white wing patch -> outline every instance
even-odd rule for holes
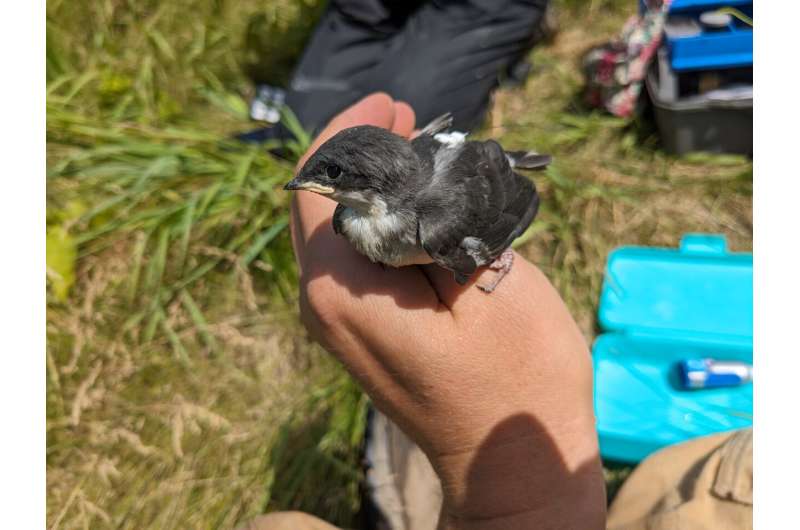
[[[445,133],[438,133],[434,135],[434,139],[441,143],[450,147],[455,147],[460,145],[464,143],[468,133],[456,131]]]
[[[476,263],[479,266],[486,264],[485,256],[488,254],[488,250],[484,242],[479,238],[472,236],[468,236],[463,239],[460,245],[464,250]]]

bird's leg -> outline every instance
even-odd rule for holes
[[[478,284],[477,287],[487,293],[492,293],[503,279],[510,271],[512,267],[514,259],[514,254],[511,248],[507,248],[489,267],[490,269],[498,271],[492,282],[487,285],[482,285]]]

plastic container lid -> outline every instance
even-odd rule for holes
[[[753,0],[673,0],[668,11],[671,13],[690,11],[704,11],[724,7],[744,7],[753,5]],[[640,8],[643,10],[647,9],[649,0],[640,0]]]
[[[736,7],[751,6],[754,0],[673,0],[670,6],[670,13],[683,11],[704,10],[702,11],[723,7]]]
[[[679,250],[622,246],[609,256],[606,277],[601,294],[599,314],[600,323],[607,330],[720,337],[752,342],[752,305],[753,295],[751,254],[728,253],[724,236],[688,234],[683,237]]]

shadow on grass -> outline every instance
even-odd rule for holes
[[[363,481],[361,458],[367,409],[367,399],[358,386],[341,370],[331,382],[312,392],[310,399],[283,423],[267,460],[267,467],[271,472],[264,512],[297,510],[312,514],[340,527],[347,528],[356,527],[360,505],[360,486]]]
[[[620,489],[624,483],[634,470],[635,466],[628,463],[609,461],[603,461],[603,465],[606,485],[607,504],[610,506]]]

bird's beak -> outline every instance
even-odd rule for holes
[[[314,192],[323,195],[329,195],[335,192],[333,187],[323,185],[319,183],[311,181],[301,181],[296,177],[284,186],[284,190],[295,191],[301,190]]]

